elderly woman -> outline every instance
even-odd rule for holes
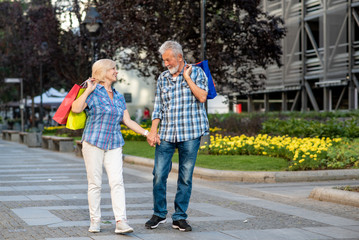
[[[121,121],[128,127],[137,133],[147,136],[148,132],[131,119],[123,96],[111,86],[117,79],[117,72],[115,62],[109,59],[102,59],[95,62],[92,67],[92,77],[87,82],[87,87],[83,94],[72,104],[72,111],[78,113],[85,110],[87,115],[86,123],[82,138],[83,145],[82,150],[87,173],[88,185],[88,199],[90,216],[91,222],[89,232],[100,232],[101,214],[100,204],[101,198],[102,168],[105,168],[107,173],[111,190],[112,207],[116,221],[116,226],[115,233],[126,233],[133,232],[133,228],[128,225],[126,216],[125,197],[125,191],[123,177],[122,147],[125,143],[121,131]]]

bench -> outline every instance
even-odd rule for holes
[[[19,142],[19,131],[11,130],[3,130],[2,133],[2,139],[5,140],[10,141]]]
[[[42,137],[41,139],[42,133],[40,132],[29,132],[26,137],[26,143],[28,147],[41,147],[42,145]]]
[[[82,157],[82,144],[81,140],[76,140],[75,143],[76,141],[76,146],[75,150],[76,156]]]
[[[74,147],[73,138],[69,137],[65,137],[49,136],[42,136],[42,148],[43,148],[55,151],[64,152],[72,152],[74,151]]]
[[[49,142],[51,141],[51,137],[53,136],[42,136],[42,145],[41,143],[42,148],[49,149]]]
[[[2,138],[3,140],[7,140],[7,130],[2,130]]]
[[[57,137],[53,136],[52,139],[52,146],[50,143],[49,149],[56,151],[65,152],[73,152],[74,150],[74,145],[73,138],[69,137]]]
[[[27,137],[28,133],[26,132],[19,132],[19,143],[23,144],[27,144]]]

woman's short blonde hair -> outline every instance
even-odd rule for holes
[[[104,82],[106,73],[108,70],[113,68],[116,67],[116,63],[113,60],[109,59],[100,59],[93,64],[92,69],[92,78],[96,78],[94,79],[98,82]]]

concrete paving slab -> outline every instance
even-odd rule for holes
[[[55,191],[60,190],[67,190],[71,189],[71,188],[65,185],[59,185],[61,186],[55,185],[43,185],[38,187],[42,190],[48,191],[46,190],[50,190]],[[78,188],[81,189],[87,189],[85,188]]]
[[[62,222],[62,220],[53,214],[46,210],[36,209],[29,209],[25,208],[23,209],[14,209],[13,211],[24,220],[27,224],[31,226],[40,225],[45,225],[57,223]]]
[[[6,192],[10,191],[14,191],[16,190],[12,187],[0,187],[0,192],[5,192],[6,190]]]
[[[73,237],[69,238],[46,238],[46,240],[91,240],[94,238],[86,237]]]
[[[235,240],[239,239],[220,232],[192,232],[180,233],[172,232],[174,233],[160,234],[136,234],[140,239],[153,240],[176,240],[180,239],[197,240],[201,239],[212,240]]]
[[[30,191],[45,190],[40,186],[14,186],[13,189],[15,191],[20,191],[18,192],[25,191]],[[58,185],[57,187],[59,187]]]
[[[47,201],[56,200],[60,200],[62,199],[54,195],[26,195],[26,197],[27,197],[32,201]]]
[[[300,229],[290,228],[292,229],[277,229],[255,230],[247,230],[229,231],[225,231],[225,233],[233,236],[239,239],[244,240],[290,240],[321,240],[330,239],[326,236],[325,236],[307,231]]]
[[[95,236],[91,239],[96,240],[115,240],[117,239],[122,240],[126,239],[127,240],[137,240],[142,239],[140,240],[144,239],[139,237],[135,234],[131,233],[132,234],[128,234],[124,235],[118,234],[110,236]],[[158,240],[160,240],[159,238]]]
[[[5,202],[20,201],[31,201],[30,199],[25,196],[18,195],[16,196],[0,196],[0,202]]]
[[[350,239],[354,238],[359,239],[359,233],[355,231],[347,230],[342,228],[334,227],[327,227],[313,228],[309,227],[304,229],[312,232],[317,233],[318,233],[322,235],[334,238],[345,239]]]
[[[48,178],[50,179],[43,180],[45,179],[37,180],[5,180],[0,182],[5,183],[9,185],[13,184],[24,183],[24,184],[29,183],[35,183],[33,184],[40,183],[44,183],[46,180],[49,184],[50,182],[57,183],[68,183],[74,181],[71,179],[63,179],[59,180]]]
[[[62,227],[60,228],[73,227],[88,227],[90,223],[90,221],[61,221],[59,222],[52,223],[50,224],[45,224],[40,222],[36,225],[46,225],[51,228],[57,228]]]
[[[345,226],[344,229],[347,229],[352,231],[359,232],[359,227],[357,226]]]

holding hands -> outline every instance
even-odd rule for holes
[[[157,143],[159,146],[161,142],[159,136],[156,132],[152,132],[152,131],[148,133],[146,137],[147,137],[147,141],[151,147],[155,147]]]

